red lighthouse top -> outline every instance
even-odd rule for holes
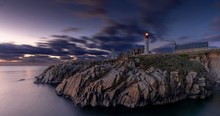
[[[149,37],[149,33],[147,31],[145,34],[145,38],[148,39]]]

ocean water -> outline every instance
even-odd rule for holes
[[[220,92],[215,92],[214,96],[204,100],[186,100],[179,102],[171,104],[160,106],[150,106],[142,108],[131,109],[118,107],[116,108],[93,108],[89,107],[85,108],[79,108],[75,106],[69,101],[62,97],[56,96],[54,87],[49,85],[37,85],[33,83],[34,77],[38,75],[43,72],[43,70],[47,68],[46,66],[0,66],[0,116],[220,116]]]

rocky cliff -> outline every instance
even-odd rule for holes
[[[76,105],[83,106],[103,106],[107,107],[112,106],[116,106],[120,105],[133,108],[134,107],[139,107],[149,105],[163,104],[175,102],[182,99],[191,98],[199,98],[203,99],[209,96],[213,93],[213,84],[214,86],[213,78],[207,70],[203,65],[196,61],[191,61],[176,55],[149,55],[147,56],[136,56],[122,59],[107,61],[85,62],[80,62],[68,63],[57,65],[51,66],[40,75],[36,78],[36,83],[55,83],[59,84],[56,88],[56,93],[69,99],[73,101]]]
[[[213,78],[214,76],[215,83],[216,81],[219,86],[220,84],[220,50],[216,49],[218,50],[212,50],[201,52],[199,52],[195,53],[197,52],[192,53],[178,54],[182,57],[183,57],[188,60],[195,61],[199,62],[200,63],[205,66],[206,70],[212,75]]]

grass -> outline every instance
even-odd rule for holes
[[[190,55],[188,54],[179,54],[181,55],[177,55],[182,58],[190,60],[188,59],[190,59]]]
[[[158,55],[147,55],[131,57],[128,59],[133,59],[138,58],[140,59],[140,63],[138,63],[139,67],[145,69],[147,69],[151,67],[159,68],[163,70],[172,71],[184,71],[190,72],[188,71],[193,71],[197,72],[204,71],[205,69],[200,63],[193,61],[188,60],[189,55],[183,55],[179,56],[174,54],[170,54],[162,55],[164,54],[160,54]]]
[[[177,55],[183,58],[185,58],[189,60],[190,59],[194,59],[195,57],[199,57],[204,55],[207,56],[212,53],[218,53],[219,54],[220,53],[220,49],[209,49],[211,50],[201,51],[194,52],[184,53],[178,53]]]

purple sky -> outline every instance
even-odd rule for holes
[[[151,51],[160,51],[162,47],[164,52],[170,52],[172,49],[171,45],[174,40],[179,44],[192,42],[209,41],[210,47],[220,47],[220,0],[0,0],[0,62],[20,62],[25,63],[34,62],[38,63],[47,62],[68,61],[78,59],[102,59],[109,55],[109,51],[114,47],[118,53],[130,49],[143,47],[143,41],[144,33],[147,31],[151,33]]]

